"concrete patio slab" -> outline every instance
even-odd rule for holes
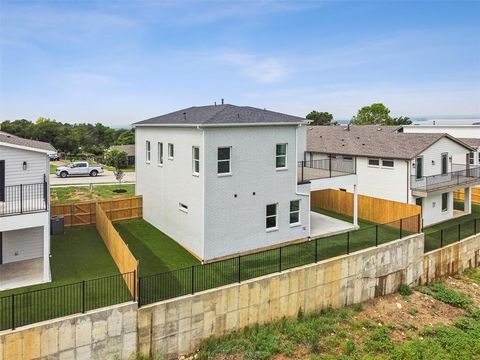
[[[33,259],[15,262],[0,265],[0,291],[32,285],[43,283],[43,257]]]
[[[325,237],[350,231],[357,230],[359,227],[351,223],[331,217],[315,212],[310,212],[310,237],[313,239]]]

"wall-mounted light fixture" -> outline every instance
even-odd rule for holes
[[[25,160],[23,163],[23,170],[27,170],[27,163]]]
[[[434,164],[435,166],[435,161],[433,160],[431,162],[433,167]]]
[[[416,169],[415,168],[415,164],[416,163],[412,162],[412,168]]]

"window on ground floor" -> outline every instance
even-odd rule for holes
[[[448,209],[448,207],[449,193],[443,193],[442,196],[442,212],[446,212]]]
[[[268,204],[270,205],[266,205],[266,229],[269,230],[276,229],[277,227],[277,210],[278,204]]]
[[[291,225],[300,223],[300,200],[292,200],[294,201],[290,201],[290,223]]]

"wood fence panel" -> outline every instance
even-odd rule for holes
[[[405,220],[402,224],[403,228],[408,231],[417,231],[418,221],[414,218],[421,213],[421,206],[403,203],[377,198],[362,195],[358,195],[358,217],[364,220],[382,224],[393,222],[392,226],[399,227],[401,223],[397,220],[408,218],[413,219]],[[330,189],[317,191],[311,193],[311,205],[317,207],[337,213],[353,216],[353,193]]]
[[[51,205],[51,216],[64,216],[64,226],[75,226],[94,225],[96,222],[96,204],[95,200],[90,202],[86,202],[73,204],[63,204]],[[142,196],[129,197],[131,198],[104,200],[98,202],[111,220],[112,221],[118,221],[139,218],[143,216],[142,209],[143,203]]]
[[[130,281],[131,276],[125,275],[124,279],[129,290],[135,298],[138,294],[137,288],[138,280],[138,261],[134,256],[128,247],[114,227],[112,223],[100,204],[96,203],[96,228],[104,242],[116,264],[122,274],[135,272],[135,281]]]
[[[477,188],[473,187],[472,189],[471,200],[472,198],[472,203],[480,204],[480,188]],[[455,200],[464,201],[464,189],[459,189],[454,192],[454,198]]]

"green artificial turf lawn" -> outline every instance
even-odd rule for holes
[[[480,204],[476,204],[472,203],[472,214],[466,215],[453,219],[435,225],[429,226],[424,228],[424,233],[429,234],[438,231],[442,229],[446,229],[459,224],[467,222],[474,219],[480,219]],[[459,209],[463,209],[463,202],[457,202],[456,200],[454,208]]]
[[[179,244],[143,219],[137,219],[114,223],[114,225],[121,236],[128,245],[134,255],[140,261],[139,268],[140,276],[144,276],[166,272],[195,265],[200,264],[200,261],[183,248]]]
[[[51,268],[52,282],[44,284],[14,289],[0,292],[0,330],[11,326],[11,295],[15,293],[15,322],[16,326],[24,325],[57,317],[81,312],[84,308],[87,310],[127,301],[131,299],[122,277],[118,276],[119,271],[97,231],[95,227],[80,227],[78,228],[66,228],[66,234],[51,236]],[[84,288],[81,281],[86,280]],[[85,297],[82,296],[85,288]]]

